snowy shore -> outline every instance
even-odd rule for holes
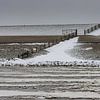
[[[100,66],[100,61],[98,60],[89,60],[77,59],[76,57],[72,57],[68,52],[69,51],[75,47],[75,46],[80,45],[82,44],[80,43],[78,43],[78,38],[80,37],[75,37],[75,38],[61,42],[60,43],[56,45],[46,49],[49,53],[48,53],[45,55],[41,55],[33,58],[21,59],[16,58],[11,60],[7,60],[3,59],[3,61],[1,58],[0,63],[0,65],[7,66],[22,65],[26,66],[37,65],[35,64],[40,65],[69,65],[73,66],[76,65],[91,66]],[[100,32],[100,30],[97,30],[93,32],[89,35],[91,35],[98,36]],[[93,48],[91,48],[86,48],[86,50],[89,50]]]
[[[81,45],[78,41],[78,37],[72,39],[61,42],[58,44],[47,49],[45,49],[49,52],[47,54],[38,56],[33,58],[21,59],[16,58],[12,60],[8,60],[2,59],[0,61],[0,100],[49,100],[100,100],[100,61],[94,60],[88,60],[78,59],[75,57],[70,55],[69,51],[75,48],[75,46],[79,46]],[[88,51],[93,49],[95,49],[89,46],[90,47],[85,47],[84,50]]]

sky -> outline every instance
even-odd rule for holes
[[[71,24],[92,23],[99,23],[100,21],[100,0],[0,0],[0,25],[32,25],[49,24]]]

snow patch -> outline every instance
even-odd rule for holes
[[[63,92],[57,91],[53,93],[43,92],[44,91],[34,92],[29,92],[15,91],[1,90],[0,91],[0,97],[3,96],[18,96],[16,95],[23,96],[27,96],[28,95],[29,96],[34,95],[32,96],[45,97],[43,98],[48,97],[48,98],[57,97],[65,97],[78,98],[85,98],[83,97],[88,98],[100,98],[100,95],[98,93],[90,92],[68,92],[70,91]]]
[[[91,50],[94,48],[91,47],[89,47],[84,50],[88,50],[86,51]]]
[[[100,29],[99,29],[97,30],[96,30],[88,34],[88,35],[99,36],[100,36]]]
[[[78,37],[76,37],[74,38],[69,40],[63,41],[65,42],[60,42],[60,43],[54,46],[47,49],[46,49],[49,53],[47,55],[43,55],[35,57],[36,58],[27,59],[26,62],[33,63],[41,62],[48,61],[72,61],[79,60],[75,58],[70,56],[70,55],[65,52],[68,51],[74,48],[74,46],[76,46],[77,45]]]

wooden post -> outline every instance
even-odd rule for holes
[[[67,35],[67,40],[71,39],[70,38],[70,34]]]
[[[75,36],[77,37],[77,28],[76,30],[75,34],[76,32]]]
[[[96,24],[94,27],[95,31],[96,29]]]
[[[45,42],[43,46],[45,50],[46,47]]]
[[[75,32],[73,32],[72,36],[75,37]]]
[[[84,35],[86,35],[86,30],[84,30]]]
[[[71,38],[73,38],[73,33],[71,33]]]
[[[37,47],[36,48],[36,52],[39,52],[40,48],[39,46]]]
[[[36,54],[38,51],[38,47],[36,47]]]
[[[34,51],[33,53],[33,48],[31,48],[31,52],[33,55]]]
[[[94,31],[93,27],[91,27],[91,32]]]
[[[100,24],[98,24],[98,28],[100,28]]]
[[[31,53],[35,53],[39,51],[38,50],[37,47],[33,47],[35,48],[32,48]]]
[[[96,31],[98,29],[98,25],[96,25]]]
[[[87,33],[89,33],[89,29],[87,29]]]
[[[29,57],[29,51],[26,52],[27,57]]]
[[[20,58],[19,54],[18,53],[18,58]]]
[[[93,30],[96,30],[96,24],[93,28]]]
[[[48,47],[50,47],[50,42],[48,42]]]

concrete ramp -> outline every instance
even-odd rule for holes
[[[81,43],[100,43],[100,36],[96,36],[88,35],[80,35],[79,38],[78,42],[79,41]]]

